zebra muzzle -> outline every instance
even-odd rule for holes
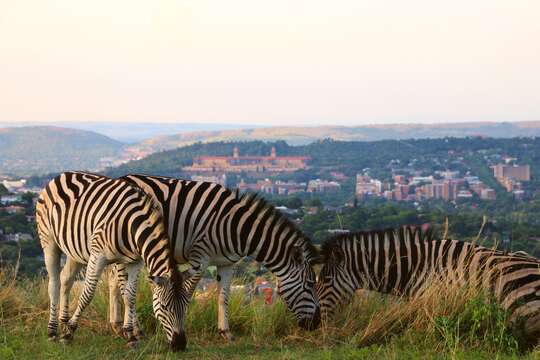
[[[177,351],[183,351],[186,349],[187,341],[185,334],[183,331],[179,333],[175,332],[174,331],[170,344],[171,350],[176,352]]]
[[[311,331],[316,329],[319,325],[321,320],[321,315],[320,310],[317,306],[317,308],[312,318],[302,318],[299,322],[299,326],[304,329],[307,330]]]

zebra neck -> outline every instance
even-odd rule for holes
[[[150,237],[146,237],[142,233],[137,241],[140,255],[145,265],[150,276],[157,276],[172,275],[172,265],[174,262],[170,248],[169,242],[163,238],[150,241]]]
[[[306,240],[301,238],[301,234],[289,220],[261,199],[245,197],[237,201],[230,201],[224,206],[225,210],[218,212],[210,236],[214,238],[221,239],[220,250],[232,263],[243,257],[250,257],[263,264],[272,272],[278,276],[289,266],[293,248],[299,243]]]
[[[285,275],[288,271],[293,261],[292,257],[293,251],[297,251],[296,246],[297,239],[294,235],[288,239],[285,239],[275,236],[269,239],[264,239],[272,246],[263,246],[258,252],[251,255],[257,261],[261,263],[271,272],[279,278]]]

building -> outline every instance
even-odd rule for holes
[[[381,181],[376,179],[372,179],[368,176],[358,174],[356,177],[356,184],[355,191],[356,197],[361,198],[372,196],[380,196],[383,189],[383,185]]]
[[[12,205],[2,208],[9,214],[24,214],[25,210],[26,209],[22,206]]]
[[[307,184],[303,182],[302,183],[298,183],[291,181],[285,182],[278,180],[274,183],[277,189],[277,193],[280,195],[290,195],[296,193],[301,193],[306,191]]]
[[[317,179],[315,180],[310,180],[308,183],[307,188],[307,192],[312,193],[319,193],[332,192],[340,190],[341,186],[340,184],[334,181],[328,181]]]
[[[285,214],[290,215],[294,215],[298,214],[299,211],[296,209],[292,209],[288,208],[285,206],[276,206],[275,209]]]
[[[3,241],[15,242],[24,241],[29,241],[33,239],[31,234],[23,233],[14,233],[10,234],[6,234],[2,235]]]
[[[530,181],[530,165],[511,165],[499,164],[492,167],[494,172],[494,176],[500,184],[504,187],[507,192],[511,192],[515,190],[521,190],[521,185],[520,181]]]
[[[302,156],[278,156],[275,147],[273,147],[269,156],[240,156],[238,148],[234,147],[232,156],[202,156],[194,158],[192,166],[183,167],[182,170],[188,172],[213,173],[220,172],[239,173],[243,172],[250,173],[268,173],[291,172],[307,168],[307,162],[310,157]]]
[[[346,229],[328,229],[327,232],[331,235],[347,234],[350,233],[350,230]]]
[[[494,177],[500,181],[504,179],[509,178],[519,181],[530,181],[530,165],[511,165],[499,164],[494,166],[493,165]]]
[[[21,195],[16,194],[12,195],[11,194],[9,195],[4,195],[0,196],[0,204],[6,205],[9,204],[17,203],[22,201],[22,199]]]
[[[22,180],[12,180],[14,181],[8,180],[3,180],[2,184],[5,186],[8,191],[13,192],[19,191],[24,188],[26,184],[26,180],[24,179],[20,179]]]
[[[496,193],[494,189],[488,188],[486,188],[481,190],[480,198],[483,200],[495,200],[496,198]]]
[[[405,175],[393,175],[393,179],[395,182],[396,183],[400,184],[404,184],[406,183],[406,179]]]
[[[257,183],[246,183],[242,178],[237,186],[238,190],[241,192],[251,191],[254,192],[260,192],[270,194],[276,194],[277,190],[275,185],[270,179],[258,180]]]
[[[514,190],[513,192],[514,198],[519,200],[523,199],[523,198],[525,194],[526,193],[522,190]]]
[[[423,183],[430,183],[434,180],[433,177],[434,176],[421,177],[423,176],[414,176],[409,184],[412,185],[417,185]]]
[[[210,182],[219,184],[223,186],[227,186],[227,179],[226,174],[222,174],[221,176],[215,175],[204,176],[202,175],[195,175],[191,176],[191,180],[195,181]]]
[[[473,194],[468,190],[460,190],[457,195],[456,198],[459,199],[469,199],[473,198]]]
[[[453,171],[447,170],[445,171],[437,171],[436,173],[443,177],[445,179],[455,179],[459,177],[459,171]]]

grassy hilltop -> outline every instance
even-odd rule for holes
[[[305,332],[296,327],[294,319],[280,300],[269,306],[264,304],[261,299],[247,300],[240,294],[235,294],[230,301],[231,327],[237,339],[228,345],[219,337],[216,327],[216,296],[210,294],[193,302],[187,318],[188,350],[178,354],[168,352],[164,337],[152,316],[150,293],[146,282],[142,282],[138,302],[138,314],[148,336],[135,351],[127,349],[124,340],[114,336],[107,323],[108,296],[106,286],[101,283],[95,298],[85,313],[72,345],[47,341],[46,330],[48,311],[47,284],[45,279],[13,281],[13,273],[4,269],[0,274],[0,359],[174,359],[229,359],[233,358],[274,359],[350,359],[367,358],[386,359],[447,358],[472,359],[517,358],[540,359],[540,349],[521,354],[518,345],[519,338],[514,337],[504,325],[505,315],[498,307],[485,302],[474,292],[430,290],[421,298],[409,300],[362,294],[356,296],[354,302],[339,311],[336,319],[314,332]],[[78,293],[76,285],[72,299]]]

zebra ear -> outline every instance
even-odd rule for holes
[[[183,282],[185,282],[190,279],[192,275],[190,274],[189,270],[185,270],[181,272],[180,273],[181,277]]]
[[[166,277],[160,276],[149,276],[149,279],[157,286],[164,286],[170,283],[170,279]]]
[[[337,264],[342,262],[344,258],[344,253],[342,248],[338,246],[333,249],[332,250],[329,255],[329,262],[334,263],[332,264]]]

